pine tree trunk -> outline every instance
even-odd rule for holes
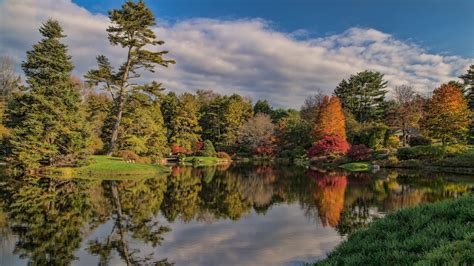
[[[118,136],[119,127],[121,122],[123,111],[124,101],[121,99],[119,104],[116,116],[116,119],[112,130],[112,134],[107,153],[108,156],[111,156],[114,152]]]

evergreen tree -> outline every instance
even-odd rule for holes
[[[471,65],[466,74],[462,75],[459,77],[463,80],[466,92],[466,96],[470,107],[471,112],[474,112],[474,65]],[[471,122],[469,132],[469,142],[474,145],[474,115],[471,120]]]
[[[167,138],[170,139],[172,135],[172,128],[171,124],[172,120],[177,114],[178,107],[179,101],[177,95],[173,92],[169,92],[168,94],[161,97],[161,112],[163,116],[165,128],[167,129]]]
[[[348,80],[342,80],[334,91],[335,95],[338,96],[341,101],[343,107],[351,112],[358,122],[377,121],[383,118],[386,107],[384,102],[385,98],[387,81],[383,80],[383,74],[366,70],[350,76]]]
[[[67,46],[61,43],[60,39],[64,37],[62,28],[57,21],[48,20],[39,30],[43,37],[41,41],[33,46],[32,50],[27,52],[27,58],[22,67],[25,73],[27,86],[22,88],[23,92],[15,95],[9,103],[7,114],[8,119],[6,124],[11,130],[11,135],[7,142],[7,157],[10,162],[25,169],[38,167],[40,164],[59,165],[74,163],[84,151],[88,141],[89,133],[85,125],[84,116],[79,89],[73,83],[70,78],[73,67],[70,57],[67,53]]]
[[[116,9],[109,11],[109,18],[112,24],[107,29],[109,41],[113,46],[119,45],[127,51],[126,56],[126,61],[119,67],[118,71],[114,71],[109,61],[105,56],[101,55],[97,57],[98,65],[98,69],[90,70],[85,76],[91,84],[97,85],[101,84],[106,91],[110,92],[115,105],[114,112],[114,121],[111,133],[107,155],[112,154],[115,150],[121,122],[130,95],[140,89],[145,88],[155,91],[160,90],[161,84],[154,83],[150,86],[138,86],[130,82],[131,79],[135,79],[141,76],[138,72],[141,68],[154,73],[154,68],[158,65],[166,67],[175,62],[172,60],[167,60],[163,58],[167,51],[158,51],[156,52],[146,49],[151,46],[161,45],[165,42],[157,40],[155,35],[151,27],[156,25],[154,15],[142,0],[136,3],[132,1],[128,1],[122,5],[122,9]]]
[[[20,85],[20,77],[14,72],[12,60],[8,57],[2,57],[0,65],[0,123],[3,123],[4,117],[4,113],[8,100],[12,93],[18,89]]]
[[[212,157],[216,156],[216,152],[213,144],[210,140],[206,140],[204,143],[203,148],[200,152],[203,155],[201,156]]]
[[[170,122],[171,134],[170,142],[179,145],[187,150],[191,150],[194,144],[200,140],[200,133],[202,129],[199,123],[199,113],[198,104],[195,96],[189,93],[185,93],[180,95],[178,99],[178,103],[176,115],[172,117]]]
[[[269,104],[267,100],[258,100],[255,104],[253,108],[255,114],[262,113],[271,116],[273,112],[273,109]]]

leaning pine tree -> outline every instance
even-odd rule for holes
[[[7,141],[7,160],[14,165],[24,169],[30,169],[39,167],[43,165],[70,165],[76,163],[83,153],[89,139],[89,132],[85,124],[85,117],[81,102],[80,92],[76,85],[71,81],[71,72],[73,68],[70,57],[67,53],[67,46],[61,43],[60,39],[64,37],[62,29],[58,22],[50,19],[41,26],[39,30],[43,38],[40,42],[34,45],[32,50],[27,52],[27,60],[21,64],[25,73],[27,86],[21,88],[21,92],[14,95],[9,102],[6,115],[7,119],[6,124],[11,130],[11,134]]]
[[[102,55],[97,57],[98,65],[98,69],[90,70],[85,76],[89,83],[95,85],[103,85],[104,90],[108,91],[113,99],[114,107],[114,120],[107,150],[107,154],[110,155],[115,151],[121,122],[126,107],[130,102],[130,95],[139,91],[149,94],[157,94],[161,89],[161,83],[154,83],[141,86],[130,83],[130,79],[136,79],[140,77],[139,70],[141,69],[153,72],[156,65],[160,65],[165,67],[175,62],[172,60],[166,60],[162,57],[168,51],[151,51],[146,48],[165,43],[156,39],[156,36],[151,27],[155,25],[155,18],[153,14],[143,1],[134,2],[128,0],[121,9],[109,11],[109,18],[112,24],[107,28],[109,43],[114,46],[119,45],[126,50],[126,59],[119,68],[115,71],[106,57]]]

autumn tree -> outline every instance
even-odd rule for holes
[[[178,101],[174,116],[170,118],[169,126],[171,131],[170,136],[169,142],[174,143],[188,150],[192,150],[193,144],[201,140],[200,133],[203,130],[199,124],[199,108],[198,103],[194,95],[188,93],[184,93],[178,97]]]
[[[315,140],[320,139],[325,136],[337,136],[343,139],[346,139],[345,124],[345,118],[339,98],[336,96],[328,97],[330,96],[325,96],[319,109],[319,112],[317,120],[313,128],[313,136]]]
[[[239,143],[250,150],[255,151],[259,148],[272,149],[273,145],[274,135],[274,126],[269,116],[265,114],[259,113],[245,123],[239,131]]]
[[[65,37],[62,28],[58,22],[50,19],[40,27],[39,31],[43,37],[27,54],[26,61],[21,64],[25,73],[27,85],[9,101],[6,125],[12,131],[7,144],[8,160],[13,164],[25,169],[35,168],[45,164],[50,165],[66,165],[74,164],[84,153],[89,137],[89,132],[87,127],[79,89],[70,79],[73,68],[71,57],[67,52],[67,46],[60,42]]]
[[[472,114],[468,108],[468,104],[461,91],[457,87],[446,84],[444,84],[434,90],[432,98],[429,100],[425,111],[425,115],[421,121],[422,128],[430,137],[440,139],[444,145],[445,144],[451,141],[462,140],[466,135]]]
[[[137,2],[129,1],[125,2],[120,9],[116,9],[109,11],[109,17],[111,24],[107,29],[109,42],[113,46],[120,46],[126,50],[126,59],[120,66],[118,70],[114,70],[107,57],[101,55],[97,57],[98,69],[90,70],[85,76],[91,84],[98,85],[102,85],[104,90],[110,93],[114,103],[114,110],[115,120],[113,125],[107,154],[110,155],[114,152],[124,111],[129,101],[130,95],[138,90],[154,94],[160,89],[161,84],[157,83],[143,86],[139,86],[130,81],[141,77],[139,70],[145,70],[151,72],[155,72],[155,66],[159,66],[168,67],[169,64],[173,64],[174,60],[168,60],[163,57],[168,51],[153,51],[149,50],[152,46],[162,45],[164,42],[157,39],[155,34],[152,29],[152,26],[156,25],[154,16],[151,10],[141,0]]]
[[[381,120],[383,117],[386,109],[385,102],[385,94],[388,92],[385,89],[387,85],[387,81],[384,80],[384,75],[378,72],[368,71],[367,70],[350,76],[349,80],[342,80],[334,91],[335,95],[339,97],[343,107],[351,112],[359,123]]]
[[[408,132],[410,128],[418,128],[418,123],[422,116],[422,110],[424,101],[422,97],[415,92],[412,87],[408,86],[399,86],[394,89],[394,97],[396,105],[392,108],[389,111],[387,122],[389,125],[400,129],[402,133],[401,140],[403,146],[406,146],[408,141]]]

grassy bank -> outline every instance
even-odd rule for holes
[[[225,159],[214,157],[207,157],[193,156],[189,156],[191,157],[187,157],[183,160],[185,165],[201,167],[202,166],[211,166],[228,163],[228,162],[230,162]]]
[[[351,162],[353,163],[348,163],[340,165],[339,166],[339,167],[353,172],[368,171],[371,169],[371,164],[368,162]]]
[[[472,265],[474,261],[474,215],[474,192],[455,200],[450,200],[401,210],[374,222],[365,230],[359,231],[349,236],[348,240],[339,245],[326,259],[314,265],[411,265],[415,264],[422,265]]]
[[[96,156],[90,156],[93,162],[86,166],[75,168],[61,168],[55,169],[55,172],[65,177],[86,177],[105,178],[105,179],[117,177],[118,178],[126,176],[142,177],[146,176],[150,177],[169,172],[168,168],[160,165],[139,163],[128,163],[120,158],[98,155]]]

